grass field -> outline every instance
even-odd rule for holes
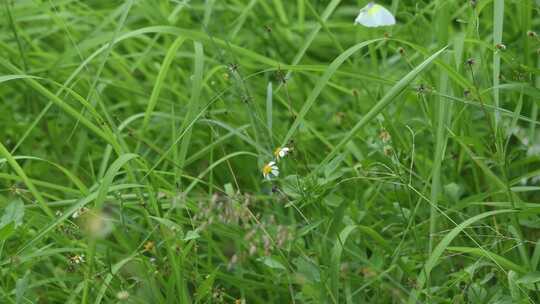
[[[1,0],[0,15],[0,303],[536,303],[540,303],[540,73],[540,0],[380,0],[396,17],[397,25],[373,28],[353,24],[364,0]]]

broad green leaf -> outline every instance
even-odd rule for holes
[[[200,238],[200,236],[198,232],[194,230],[189,230],[191,231],[188,231],[183,239],[185,241],[193,240],[196,239]]]
[[[24,209],[24,204],[21,200],[17,199],[17,200],[12,201],[5,209],[1,219],[0,220],[0,227],[4,226],[11,222],[15,223],[14,224],[14,228],[16,228],[22,224],[22,222],[24,215],[25,210]]]
[[[16,225],[12,222],[9,223],[3,226],[0,226],[0,241],[5,240],[11,236],[14,232],[15,230],[14,226]]]
[[[300,274],[306,279],[310,282],[313,283],[320,282],[321,280],[321,273],[320,275],[319,267],[312,261],[308,259],[303,257],[299,257],[294,260],[294,264],[297,266],[297,270],[299,274]]]
[[[285,266],[283,266],[283,264],[274,258],[269,256],[267,256],[259,259],[261,262],[270,268],[275,269],[286,270]]]
[[[540,272],[538,271],[533,271],[535,272],[531,272],[527,273],[518,279],[517,278],[516,283],[521,284],[533,284],[539,282],[540,282]]]

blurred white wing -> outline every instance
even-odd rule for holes
[[[355,23],[357,23],[367,27],[376,27],[378,26],[378,22],[374,15],[369,15],[367,12],[367,10],[361,10],[359,14],[355,20]]]
[[[388,26],[396,24],[395,18],[387,9],[377,4],[369,3],[367,6],[361,9],[359,15],[356,17],[355,22],[364,26],[369,27]]]
[[[374,15],[378,15],[379,26],[388,26],[395,25],[396,22],[395,18],[390,11],[389,11],[385,8],[381,6],[380,7],[379,11]]]

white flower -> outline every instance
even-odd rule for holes
[[[274,177],[280,176],[279,175],[279,169],[275,162],[273,161],[271,161],[262,168],[263,177],[268,180],[270,180]]]
[[[278,147],[274,152],[274,154],[276,158],[277,161],[279,161],[279,159],[285,157],[291,150],[290,148],[286,147]]]

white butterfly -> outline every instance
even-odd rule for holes
[[[375,2],[369,2],[365,7],[361,9],[359,15],[356,17],[355,22],[364,26],[369,27],[390,26],[395,24],[396,22],[395,18],[392,13],[382,6],[374,3]]]

